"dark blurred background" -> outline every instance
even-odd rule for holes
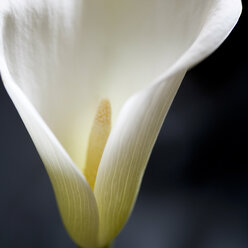
[[[206,60],[188,72],[170,110],[155,146],[146,171],[137,203],[129,222],[116,240],[116,248],[138,247],[147,248],[155,247],[176,248],[248,248],[248,192],[247,133],[248,121],[247,117],[248,81],[248,51],[246,15],[244,6],[243,15],[232,33],[220,48]],[[70,248],[75,247],[65,231],[62,225],[49,179],[30,138],[20,118],[1,83],[0,85],[0,223],[0,247],[17,248]]]

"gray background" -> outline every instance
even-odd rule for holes
[[[155,247],[178,248],[248,248],[248,179],[247,156],[247,82],[248,78],[247,41],[244,15],[234,31],[217,52],[187,74],[170,110],[155,146],[144,178],[137,203],[130,220],[116,240],[116,248],[138,247],[147,248]],[[22,247],[49,248],[66,248],[75,247],[62,226],[49,179],[29,136],[19,116],[4,89],[0,83],[0,243],[0,247],[18,248]]]

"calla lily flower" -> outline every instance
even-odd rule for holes
[[[186,71],[209,55],[224,41],[235,25],[241,13],[241,0],[233,0],[90,0],[0,0],[0,70],[5,87],[20,115],[33,141],[49,175],[63,222],[69,234],[78,246],[88,248],[99,248],[108,246],[124,226],[133,208],[150,154],[164,119]]]

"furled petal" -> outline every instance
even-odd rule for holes
[[[111,104],[113,116],[113,130],[102,159],[95,186],[95,192],[100,210],[100,240],[102,244],[108,243],[124,224],[133,206],[145,166],[161,124],[183,75],[187,69],[205,57],[219,45],[230,31],[237,19],[240,11],[240,1],[236,0],[123,0],[69,0],[8,0],[0,0],[1,24],[1,45],[0,54],[1,60],[0,69],[7,88],[34,140],[47,167],[54,163],[54,167],[65,166],[66,177],[71,184],[71,175],[82,179],[80,191],[84,192],[81,199],[86,199],[90,205],[88,209],[93,208],[91,213],[82,210],[78,220],[84,223],[83,213],[95,216],[95,205],[87,184],[74,165],[69,156],[79,168],[84,166],[88,138],[99,101],[108,98]],[[125,101],[138,90],[140,92],[127,102],[117,122],[119,111]],[[147,142],[141,158],[139,146],[143,145],[141,141]],[[80,205],[80,199],[74,199],[73,205]],[[42,144],[51,144],[51,151],[46,148]],[[149,117],[155,117],[155,123],[149,122]],[[73,197],[75,191],[75,187],[70,189]],[[97,220],[92,220],[92,230]],[[146,135],[139,130],[151,132]],[[59,188],[55,186],[55,192],[60,192]],[[63,200],[56,193],[59,202]],[[56,151],[56,164],[53,149]],[[54,185],[56,180],[50,176]],[[65,209],[66,214],[68,209],[60,203]],[[149,86],[155,80],[156,84]],[[136,143],[136,138],[141,143]],[[130,163],[124,158],[129,158]],[[68,187],[64,187],[64,193]]]
[[[100,244],[104,245],[114,238],[123,226],[127,219],[133,207],[140,185],[143,174],[153,146],[165,116],[174,97],[182,79],[186,71],[215,50],[223,41],[235,25],[241,12],[241,2],[237,0],[193,1],[172,1],[164,1],[170,4],[167,6],[174,6],[175,10],[171,15],[173,21],[169,18],[167,19],[174,28],[167,35],[174,35],[174,33],[180,31],[184,32],[184,38],[188,44],[188,48],[184,52],[180,58],[162,75],[150,86],[141,91],[134,96],[126,103],[121,112],[118,120],[111,133],[104,151],[96,179],[94,192],[98,203],[100,220]],[[180,41],[176,41],[171,50],[177,50],[177,46],[180,46]],[[162,1],[154,1],[153,4],[161,3]],[[160,26],[165,25],[162,22]],[[198,35],[194,35],[196,31]]]
[[[141,181],[148,159],[162,123],[184,75],[184,72],[182,72],[163,83],[150,87],[128,101],[121,112],[117,123],[108,140],[98,172],[95,187],[95,194],[98,203],[100,219],[100,243],[102,246],[107,243],[115,237],[122,227],[127,219],[131,211],[140,186]]]
[[[45,166],[52,183],[61,215],[66,228],[73,240],[78,244],[84,247],[94,247],[96,244],[96,240],[98,228],[98,212],[95,198],[87,182],[81,173],[68,156],[44,122],[19,88],[13,81],[8,72],[1,58],[0,62],[1,66],[1,72],[5,86],[32,138]]]

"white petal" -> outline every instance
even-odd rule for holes
[[[184,33],[187,39],[187,32],[195,34],[186,41],[188,47],[180,58],[162,75],[160,75],[153,85],[144,89],[138,93],[126,103],[121,112],[118,120],[110,136],[104,151],[96,179],[94,192],[98,203],[100,220],[100,244],[104,245],[114,238],[121,229],[126,221],[132,209],[138,192],[145,168],[155,141],[165,116],[180,84],[185,72],[192,66],[200,61],[215,50],[227,36],[236,23],[240,14],[241,8],[240,1],[225,0],[207,1],[163,1],[175,6],[178,5],[178,11],[170,14],[175,16],[175,22],[176,32],[180,31]],[[171,49],[173,51],[180,47],[180,41],[175,41]]]
[[[120,110],[127,98],[151,83],[155,78],[163,74],[186,52],[192,45],[209,15],[208,11],[214,1],[208,0],[176,0],[130,0],[120,1],[106,0],[102,1],[96,0],[24,0],[20,1],[12,0],[1,0],[1,4],[6,3],[6,11],[3,25],[4,51],[8,67],[13,78],[34,106],[74,161],[80,167],[84,166],[88,137],[90,130],[99,101],[103,98],[109,98],[112,108],[114,125]],[[226,20],[227,24],[233,22]]]

